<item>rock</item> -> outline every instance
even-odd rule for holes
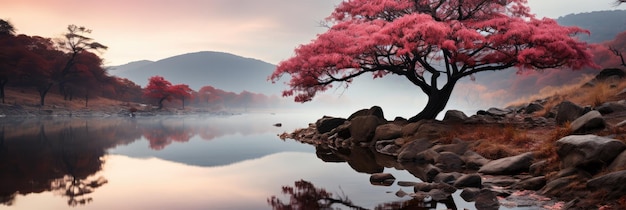
[[[482,188],[482,177],[478,174],[465,174],[460,177],[454,182],[453,186],[457,188],[463,188],[467,187],[478,188]]]
[[[605,166],[611,163],[620,153],[626,149],[626,144],[618,140],[592,135],[570,135],[562,138],[556,142],[557,154],[561,162],[561,168],[579,167],[588,171],[594,173],[600,170]]]
[[[403,137],[424,138],[435,139],[445,135],[450,132],[450,126],[443,123],[439,121],[433,120],[420,120],[420,121],[412,123],[405,125],[402,129]]]
[[[464,162],[459,155],[456,154],[452,152],[441,152],[435,161],[435,166],[446,171],[457,171],[461,170],[464,164]]]
[[[607,169],[610,171],[626,170],[626,150],[624,150],[614,159],[608,167]]]
[[[421,152],[416,155],[413,161],[417,163],[427,163],[434,164],[436,159],[438,158],[440,154],[431,149],[427,149],[427,150]]]
[[[503,109],[493,107],[483,112],[480,113],[484,115],[489,115],[493,116],[502,117],[507,116],[505,115],[509,114],[513,112],[511,110]]]
[[[429,140],[425,138],[421,138],[410,142],[402,146],[402,147],[398,156],[398,161],[403,162],[416,160],[418,154],[426,150],[432,146],[432,144]]]
[[[318,120],[317,120],[315,124],[318,132],[319,133],[321,134],[329,132],[334,129],[343,124],[346,120],[347,119],[325,116]]]
[[[513,185],[512,188],[518,190],[531,190],[535,191],[539,190],[545,186],[546,184],[546,180],[545,176],[540,176],[538,177],[534,177],[527,179],[523,180],[520,182]]]
[[[478,173],[497,175],[514,175],[520,172],[528,171],[529,168],[533,160],[533,152],[528,152],[526,153],[515,156],[494,160],[486,164],[479,169]]]
[[[473,202],[475,201],[475,197],[480,193],[481,189],[477,188],[464,188],[460,195],[466,202]]]
[[[545,175],[546,171],[546,167],[548,166],[548,162],[546,160],[542,160],[532,164],[531,165],[529,168],[529,173],[533,176],[540,176]]]
[[[524,109],[524,114],[531,114],[533,113],[544,109],[544,106],[538,103],[533,102],[533,103],[528,104]]]
[[[400,198],[404,197],[408,195],[409,194],[405,192],[401,189],[399,190],[395,193],[396,196]]]
[[[470,117],[464,122],[467,124],[492,124],[497,122],[497,121],[494,117],[489,115],[484,115],[478,114]]]
[[[541,190],[540,193],[544,195],[553,196],[572,196],[572,190],[575,190],[576,186],[586,182],[585,178],[574,175],[570,176],[558,178],[548,182]]]
[[[626,111],[626,104],[613,102],[609,102],[605,103],[600,106],[596,107],[596,110],[602,114],[605,115],[605,114],[609,114],[615,112],[622,112]]]
[[[351,120],[351,124],[349,128],[351,136],[356,143],[363,142],[367,142],[367,143],[371,142],[374,137],[376,129],[381,123],[380,119],[378,117],[369,115],[371,116],[362,116],[356,117]]]
[[[362,116],[375,116],[380,119],[384,121],[386,121],[384,117],[384,114],[382,108],[378,106],[374,106],[369,109],[362,109],[350,115],[348,118],[349,121],[352,121],[354,118]]]
[[[593,179],[592,179],[587,182],[587,187],[591,190],[608,190],[608,198],[617,198],[621,197],[626,194],[626,185],[623,183],[626,183],[626,170],[624,171],[613,172]]]
[[[370,183],[374,184],[375,185],[379,185],[390,186],[395,181],[395,177],[391,174],[387,173],[375,173],[370,176]]]
[[[401,137],[402,137],[402,126],[396,124],[390,123],[386,124],[385,124],[378,126],[375,130],[374,141],[395,139]]]
[[[435,176],[433,180],[433,182],[438,183],[443,183],[448,184],[450,185],[455,183],[458,178],[464,175],[458,172],[450,172],[448,173],[440,173]]]
[[[393,140],[387,140],[383,141],[377,141],[375,145],[376,151],[380,153],[393,156],[397,156],[401,147],[398,145],[394,143],[397,141]]]
[[[603,81],[609,80],[611,78],[618,78],[620,79],[625,77],[626,75],[626,74],[623,70],[616,68],[605,68],[599,73],[598,73],[594,79],[594,80],[602,82]]]
[[[479,194],[475,197],[475,206],[477,210],[498,210],[500,206],[498,199],[495,193],[487,189],[482,189]]]
[[[468,116],[463,113],[462,111],[456,110],[447,110],[443,119],[443,122],[448,123],[458,123],[463,122],[468,119]]]
[[[485,158],[479,154],[473,151],[466,151],[461,158],[464,160],[466,169],[477,170],[481,167],[489,162],[490,160]]]
[[[556,116],[556,122],[558,125],[562,125],[566,122],[571,122],[573,121],[584,114],[584,108],[581,107],[569,101],[564,101],[562,102],[555,107],[557,107]]]
[[[457,143],[452,144],[436,145],[432,147],[433,150],[437,152],[452,152],[458,155],[462,155],[466,153],[469,146],[469,142],[454,138],[456,139],[453,140]]]
[[[452,193],[456,192],[457,189],[454,187],[448,184],[442,183],[434,183],[422,182],[415,185],[414,186],[414,192],[427,192],[431,191],[435,189],[438,189],[444,192],[448,193]]]
[[[451,195],[451,193],[444,192],[443,190],[439,189],[432,189],[434,190],[430,190],[427,194],[428,195],[433,199],[431,200],[438,201],[444,201],[448,199]]]
[[[398,186],[407,187],[413,187],[419,183],[419,182],[403,181],[398,181],[397,184]]]
[[[583,133],[594,130],[602,129],[606,127],[606,123],[600,112],[594,110],[589,112],[578,118],[571,123],[571,131],[574,133],[579,133],[577,134]]]
[[[436,139],[446,135],[450,133],[450,126],[442,123],[440,122],[435,122],[431,123],[425,123],[418,127],[417,132],[412,136],[415,138],[421,138]]]

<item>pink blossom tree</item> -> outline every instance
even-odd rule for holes
[[[505,70],[515,66],[521,72],[529,70],[563,67],[577,69],[587,66],[595,66],[588,51],[589,45],[576,39],[574,35],[589,32],[576,27],[566,27],[558,25],[555,20],[535,18],[531,13],[526,0],[347,0],[339,4],[331,15],[326,20],[330,28],[310,43],[295,48],[295,56],[281,62],[269,78],[276,83],[285,74],[292,76],[288,84],[290,89],[283,91],[283,96],[295,96],[295,102],[305,102],[310,100],[319,92],[327,90],[337,83],[347,86],[355,77],[368,73],[377,78],[392,74],[406,78],[428,96],[428,102],[421,112],[409,120],[414,121],[421,119],[433,119],[444,109],[456,84],[461,78],[470,77],[479,72]]]

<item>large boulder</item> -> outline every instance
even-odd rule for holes
[[[562,102],[555,107],[557,107],[556,116],[555,116],[557,124],[562,125],[566,123],[567,122],[571,122],[575,120],[584,114],[584,108],[577,105],[569,101],[564,101]]]
[[[477,210],[497,210],[500,208],[500,204],[496,194],[492,191],[487,189],[482,189],[478,195],[474,198],[475,202],[475,206]]]
[[[432,143],[427,139],[425,138],[421,138],[410,142],[402,146],[398,155],[398,161],[403,162],[411,162],[416,160],[418,154],[432,147]]]
[[[607,102],[595,108],[598,111],[602,114],[609,114],[615,112],[622,112],[626,111],[626,104],[617,102]]]
[[[620,153],[626,149],[626,144],[618,140],[594,135],[570,135],[562,138],[556,142],[557,154],[561,161],[561,168],[578,167],[586,170],[592,173],[594,173],[600,170],[605,166],[611,163]]]
[[[354,142],[371,142],[374,137],[376,129],[380,124],[382,124],[381,120],[377,117],[372,115],[362,116],[356,117],[351,120],[351,124],[349,128],[350,132],[350,136],[352,137]]]
[[[447,110],[445,114],[443,120],[443,122],[450,123],[459,123],[463,122],[468,119],[468,116],[464,113],[462,111],[456,110]]]
[[[382,120],[386,121],[384,117],[384,114],[382,108],[378,106],[373,106],[369,109],[362,109],[350,115],[348,118],[350,121],[357,117],[362,116],[375,116]]]
[[[594,110],[587,113],[578,118],[571,123],[571,127],[570,128],[573,133],[584,133],[595,130],[602,129],[606,127],[606,123],[600,112]]]
[[[623,70],[616,68],[606,68],[599,72],[594,79],[594,80],[602,82],[613,79],[620,79],[625,77],[626,75],[626,74]]]
[[[604,190],[608,191],[608,195],[606,195],[610,198],[617,198],[621,197],[626,194],[626,185],[623,183],[626,183],[626,170],[611,173],[592,179],[587,182],[587,187],[591,190]]]
[[[469,151],[465,152],[462,157],[463,161],[464,159],[466,169],[474,170],[478,170],[479,169],[486,164],[490,162],[490,160],[473,151]]]
[[[435,166],[446,171],[458,171],[462,169],[464,164],[465,164],[461,157],[455,153],[451,152],[441,152],[435,161]]]
[[[626,150],[622,152],[612,161],[612,163],[608,166],[608,170],[611,171],[626,170]]]
[[[398,138],[402,136],[402,126],[396,124],[390,123],[386,124],[385,124],[378,126],[375,130],[374,141],[383,140],[389,140]]]
[[[468,187],[477,188],[482,188],[482,177],[478,174],[465,174],[460,177],[454,182],[453,186],[459,188],[464,188]]]
[[[534,102],[529,104],[524,108],[524,114],[531,114],[533,113],[544,109],[544,106],[539,103]]]
[[[325,116],[320,119],[317,120],[315,124],[318,132],[321,134],[329,132],[334,129],[343,124],[346,120],[347,119],[342,118],[338,118],[326,116]]]
[[[478,173],[497,175],[513,175],[517,174],[521,172],[527,172],[533,160],[533,152],[528,152],[519,155],[505,158],[497,159],[499,160],[494,160],[486,164],[479,169]]]

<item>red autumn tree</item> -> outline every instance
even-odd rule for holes
[[[479,72],[504,70],[517,66],[519,71],[563,67],[577,69],[586,66],[595,66],[588,51],[589,45],[572,37],[577,34],[589,32],[579,28],[559,26],[553,19],[537,19],[531,14],[526,0],[377,0],[351,0],[340,3],[328,19],[329,29],[310,43],[295,48],[295,56],[280,63],[269,79],[274,82],[287,73],[292,78],[288,83],[291,89],[283,91],[283,96],[295,96],[295,102],[305,102],[311,100],[318,92],[327,90],[335,83],[348,84],[356,77],[370,72],[375,79],[391,74],[406,78],[428,96],[428,102],[421,112],[409,120],[414,121],[421,119],[433,119],[444,109],[456,84],[461,78],[470,77]]]
[[[192,96],[193,91],[188,85],[184,84],[178,84],[170,87],[169,91],[173,97],[181,98],[182,102],[182,107],[184,110],[185,106],[185,98],[191,98]]]
[[[162,109],[164,100],[171,100],[171,94],[170,89],[172,85],[171,83],[160,76],[154,76],[149,79],[149,83],[148,84],[144,90],[144,97],[148,98],[155,99],[158,101],[158,109]]]
[[[160,76],[154,76],[149,79],[149,83],[144,90],[144,97],[158,100],[158,109],[162,109],[164,100],[168,100],[169,101],[175,97],[180,97],[183,102],[183,110],[184,108],[184,103],[185,97],[189,98],[192,97],[193,90],[185,84],[181,84],[173,85],[162,77]]]

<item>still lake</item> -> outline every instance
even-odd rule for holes
[[[1,130],[0,149],[0,209],[189,209],[273,209],[268,201],[273,197],[286,204],[307,201],[300,196],[301,200],[292,199],[287,188],[311,184],[297,192],[331,193],[333,198],[349,199],[354,206],[371,209],[381,205],[412,200],[409,196],[400,197],[395,195],[397,191],[413,192],[413,188],[400,186],[395,182],[389,186],[373,185],[369,182],[370,174],[376,172],[392,173],[398,181],[421,181],[408,171],[385,166],[385,161],[393,163],[393,158],[380,156],[367,150],[358,151],[342,156],[334,155],[323,149],[290,140],[280,140],[278,134],[306,126],[320,117],[303,114],[284,114],[254,113],[235,115],[206,115],[151,117],[46,118],[0,119]],[[435,209],[460,208],[474,209],[474,204],[463,201],[457,194],[453,198],[453,206],[439,203],[430,207]],[[336,204],[331,207],[349,209],[344,205]],[[274,123],[282,123],[283,127],[274,127]]]

